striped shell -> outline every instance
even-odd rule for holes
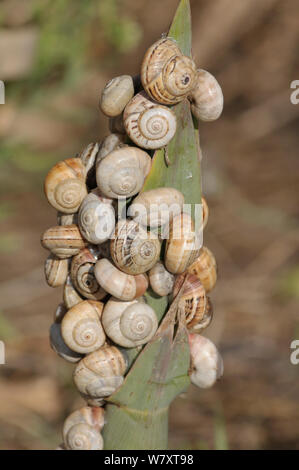
[[[128,198],[138,193],[143,185],[145,178],[149,172],[151,167],[151,158],[147,153],[140,149],[133,147],[126,146],[115,150],[108,154],[98,165],[96,174],[98,187],[104,196],[111,198]]]
[[[84,165],[80,159],[76,158],[71,158],[63,161],[59,162],[50,170],[45,179],[44,187],[45,193],[49,203],[57,210],[67,214],[71,214],[76,212],[87,193],[87,190],[85,182],[86,174],[86,170]]]
[[[203,319],[206,311],[207,305],[207,300],[205,290],[203,286],[197,277],[193,275],[189,274],[180,274],[176,279],[173,292],[173,296],[175,297],[184,283],[183,291],[181,293],[181,297],[179,301],[178,307],[178,311],[184,316],[186,320],[186,324],[188,329],[194,326],[199,324]]]
[[[82,236],[77,225],[67,225],[63,226],[55,226],[50,228],[46,230],[42,236],[41,243],[44,248],[50,250],[53,254],[62,259],[70,257],[77,254],[81,249],[85,247],[86,243],[82,237]]]
[[[204,287],[206,292],[210,292],[214,287],[216,283],[217,279],[217,266],[215,258],[212,252],[206,247],[202,247],[197,258],[188,269],[188,272],[197,276],[200,280]]]
[[[85,354],[92,352],[101,347],[105,341],[105,335],[100,321],[103,308],[103,303],[91,300],[86,300],[72,307],[65,315],[62,321],[61,326],[62,337],[69,348],[74,351]]]
[[[101,259],[96,264],[94,270],[96,278],[99,283],[108,293],[121,300],[130,301],[143,295],[148,287],[148,280],[145,274],[132,275],[126,274],[118,269],[107,259]]]
[[[188,57],[183,55],[175,42],[169,38],[162,38],[152,45],[146,53],[142,63],[141,72],[141,78],[144,89],[151,98],[159,103],[170,105],[175,104],[183,100],[192,90],[196,82],[196,68],[194,62]]]
[[[187,326],[190,333],[200,333],[210,325],[212,321],[213,317],[213,306],[211,300],[207,295],[206,297],[206,306],[204,314],[202,318],[199,322],[199,323],[192,325],[193,326],[187,325]]]
[[[111,255],[115,265],[122,271],[128,274],[135,274],[133,275],[144,273],[152,268],[159,258],[161,247],[158,237],[154,233],[148,232],[133,220],[127,220],[120,220],[116,226],[114,236],[110,244]]]
[[[104,425],[104,409],[97,407],[88,407],[86,406],[74,412],[64,421],[63,432],[64,446],[69,450],[102,450],[104,445],[102,437],[100,433]]]
[[[70,274],[69,274],[64,285],[63,294],[63,299],[65,306],[69,309],[76,305],[84,300],[79,294],[74,287],[72,282]]]
[[[148,97],[145,92],[140,92],[129,102],[125,109],[123,117],[125,130],[132,141],[140,147],[147,149],[158,149],[168,144],[174,136],[176,129],[176,117],[172,110],[164,106],[157,104]]]
[[[114,210],[111,204],[103,202],[102,198],[92,192],[85,197],[80,207],[78,219],[78,224],[81,232],[84,238],[91,243],[95,244],[99,244],[109,239],[114,229],[115,223],[115,215]]]
[[[158,261],[155,265],[149,272],[149,277],[150,285],[152,289],[157,295],[161,296],[165,296],[171,293],[173,289],[174,283],[174,275],[173,275],[167,271],[162,262]]]
[[[68,273],[68,259],[60,259],[51,254],[46,260],[44,267],[45,276],[47,284],[51,287],[57,287],[61,286],[65,283]]]
[[[110,80],[106,85],[102,93],[100,102],[100,106],[102,111],[105,115],[109,117],[113,117],[117,116],[122,113],[126,105],[131,99],[134,95],[134,85],[132,77],[128,75],[121,75],[123,76],[116,77]]]
[[[191,111],[197,119],[204,121],[213,121],[219,118],[223,109],[223,94],[220,86],[215,77],[208,72],[200,68],[197,73],[196,85],[189,97],[191,104]]]
[[[94,272],[94,267],[97,259],[92,252],[87,247],[79,252],[79,254],[73,257],[71,265],[71,279],[74,286],[79,293],[84,297],[93,300],[100,300],[104,298],[107,294],[101,287],[98,283],[95,277]]]
[[[188,337],[189,338],[190,354],[191,361],[189,374],[192,383],[200,388],[208,388],[214,385],[214,384],[223,374],[223,361],[216,347],[211,340],[200,335],[196,334],[189,334]]]

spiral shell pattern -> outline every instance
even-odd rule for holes
[[[104,425],[104,412],[103,408],[89,407],[84,407],[75,411],[65,420],[63,428],[63,438],[66,449],[71,450],[99,450],[103,449],[103,440],[100,432]]]
[[[104,298],[107,294],[101,287],[98,283],[95,277],[94,272],[94,267],[97,260],[93,253],[89,249],[85,248],[86,249],[81,250],[79,254],[73,257],[71,267],[71,276],[72,282],[75,287],[80,294],[84,297],[93,300],[100,300]]]
[[[101,198],[94,193],[89,193],[83,201],[80,207],[78,219],[79,228],[84,238],[91,243],[95,244],[99,244],[109,239],[114,229],[115,223],[115,215],[114,210],[111,204],[103,202]]]
[[[194,327],[192,326],[197,325],[203,320],[206,310],[207,304],[207,300],[205,290],[203,286],[197,277],[191,274],[180,274],[176,279],[173,292],[174,297],[175,297],[184,283],[183,291],[181,293],[181,297],[179,301],[178,308],[179,312],[184,316],[186,320],[186,324],[188,329]]]
[[[72,363],[76,363],[82,359],[83,355],[71,350],[65,343],[62,336],[61,331],[61,325],[58,323],[53,323],[50,328],[50,345],[53,350],[61,357],[67,361]]]

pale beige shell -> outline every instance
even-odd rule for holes
[[[82,162],[85,168],[85,173],[88,174],[93,168],[95,164],[99,150],[99,144],[97,143],[91,143],[86,147],[85,147],[78,157]]]
[[[135,221],[145,226],[148,226],[154,228],[167,223],[176,215],[180,214],[183,208],[184,202],[184,197],[182,193],[175,188],[163,187],[142,192],[135,198],[128,211],[128,215],[134,218]]]
[[[134,221],[126,219],[127,220],[121,220],[116,224],[115,232],[110,245],[112,259],[117,267],[122,271],[128,274],[139,274],[144,273],[152,268],[160,257],[161,244],[156,234],[147,231]]]
[[[99,407],[87,407],[87,406],[73,412],[65,421],[63,428],[63,438],[65,447],[69,450],[103,450],[103,439],[100,433],[105,423],[104,418],[104,409]]]
[[[110,395],[122,384],[124,375],[128,365],[126,356],[115,346],[103,346],[103,347],[88,355],[80,361],[74,371],[73,378],[76,386],[83,397],[88,403],[90,405],[96,406],[99,401]]]
[[[100,106],[102,111],[105,115],[109,117],[113,117],[117,116],[122,113],[126,105],[131,99],[134,95],[134,85],[132,77],[128,75],[121,75],[123,76],[116,77],[110,80],[106,85],[102,93],[100,102]]]
[[[206,200],[203,196],[202,198],[202,215],[203,225],[202,223],[203,229],[206,227],[208,221],[209,215],[209,208]]]
[[[153,290],[157,295],[161,296],[165,296],[171,293],[173,289],[174,283],[174,275],[168,272],[165,268],[162,262],[158,261],[155,265],[149,272],[149,279],[150,285]]]
[[[62,337],[69,348],[74,351],[85,354],[92,352],[101,347],[105,341],[105,335],[100,321],[103,309],[103,305],[101,302],[90,300],[86,300],[72,307],[65,315],[62,321],[61,327]]]
[[[83,356],[79,353],[72,350],[66,345],[61,333],[61,323],[53,323],[50,328],[50,345],[53,350],[61,357],[67,361],[73,363],[77,363]]]
[[[126,131],[124,127],[123,118],[123,114],[122,112],[119,116],[113,117],[109,119],[109,129],[111,133],[116,134],[121,134],[126,135]]]
[[[85,185],[86,171],[84,165],[80,159],[76,158],[71,158],[57,163],[49,172],[46,176],[44,186],[45,194],[50,204],[57,210],[67,214],[71,214],[76,212],[87,193],[86,183]]]
[[[142,63],[141,72],[141,78],[144,89],[151,98],[160,103],[169,105],[178,103],[184,99],[192,90],[196,82],[196,67],[193,61],[188,57],[183,55],[175,41],[169,38],[162,38],[153,44],[147,51]]]
[[[114,298],[111,298],[105,306],[102,318],[102,322],[106,335],[117,344],[124,347],[129,348],[135,347],[139,345],[145,344],[152,338],[156,331],[158,326],[158,323],[156,315],[153,309],[148,305],[141,301],[124,302]]]
[[[191,274],[180,274],[176,279],[173,292],[173,296],[175,297],[184,283],[184,285],[179,302],[178,307],[178,311],[185,317],[186,321],[186,325],[188,329],[196,325],[200,324],[203,319],[206,312],[207,304],[207,300],[205,290],[203,286],[197,277]]]
[[[102,200],[103,199],[93,192],[90,192],[84,199],[80,207],[78,218],[78,224],[81,232],[84,238],[91,243],[96,244],[102,243],[110,238],[115,226],[115,213],[111,203],[107,203]]]
[[[46,260],[44,267],[45,276],[47,284],[51,287],[57,287],[61,286],[65,283],[68,273],[68,259],[60,259],[55,256],[51,254]]]
[[[41,241],[42,246],[46,249],[50,250],[53,254],[62,259],[70,257],[77,254],[81,249],[85,247],[86,243],[82,237],[78,226],[74,225],[70,225],[68,226],[55,226],[50,228],[46,230],[42,236]]]
[[[148,287],[148,280],[145,274],[132,275],[126,274],[118,269],[107,259],[101,259],[96,264],[94,270],[97,281],[108,293],[121,300],[130,301],[143,295]]]
[[[84,297],[88,299],[95,300],[101,300],[108,294],[98,283],[95,277],[94,272],[94,267],[97,260],[92,251],[87,248],[85,248],[79,252],[79,254],[73,257],[71,265],[71,278],[73,285],[80,294]]]
[[[65,283],[63,293],[63,299],[64,303],[67,308],[68,309],[72,309],[71,308],[84,300],[79,294],[74,287],[72,283],[70,274],[69,274]]]
[[[125,145],[124,143],[125,139],[124,135],[115,133],[116,134],[111,134],[106,137],[102,142],[98,154],[96,163],[98,167],[98,165],[101,160],[114,150]]]
[[[223,109],[223,94],[220,86],[215,77],[208,72],[200,68],[197,72],[196,86],[192,91],[189,98],[191,102],[191,111],[197,119],[204,121],[213,121],[219,118]]]
[[[57,215],[57,221],[58,225],[63,225],[61,226],[70,225],[77,225],[78,215],[77,213],[73,214],[63,214],[62,212],[58,212]]]
[[[151,167],[151,158],[146,152],[138,148],[126,146],[126,147],[117,149],[106,156],[98,165],[96,174],[98,187],[102,194],[110,198],[128,198],[138,193],[143,185],[145,178],[149,172]]]
[[[172,110],[164,106],[157,104],[148,97],[145,92],[140,92],[129,102],[124,111],[123,117],[125,130],[132,141],[140,147],[147,149],[157,149],[163,147],[169,143],[174,136],[176,131],[176,117]]]
[[[188,267],[188,272],[197,276],[200,280],[204,287],[206,292],[210,292],[214,287],[216,283],[217,279],[217,266],[215,258],[212,252],[206,247],[202,247],[200,251],[197,259]]]
[[[199,238],[194,229],[194,223],[189,214],[183,213],[174,217],[170,224],[169,237],[166,244],[165,255],[165,266],[168,271],[174,274],[183,273],[195,260],[198,257],[200,248]]]
[[[214,384],[223,374],[223,361],[216,347],[211,340],[200,335],[196,334],[189,334],[190,355],[191,361],[189,374],[192,383],[200,388],[208,388],[214,385]]]
[[[211,300],[207,295],[206,298],[206,308],[203,316],[199,323],[192,326],[188,325],[188,330],[192,333],[200,333],[210,325],[212,321],[213,317],[213,306]]]

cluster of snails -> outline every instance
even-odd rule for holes
[[[64,423],[62,449],[103,449],[101,430],[104,425],[104,400],[119,388],[129,367],[127,348],[140,348],[152,339],[158,327],[157,315],[144,296],[148,288],[157,296],[169,296],[169,302],[181,291],[178,310],[185,318],[188,329],[191,355],[190,376],[192,382],[202,388],[211,386],[222,373],[221,359],[214,344],[199,334],[211,323],[213,308],[208,294],[215,285],[217,274],[216,260],[210,250],[200,245],[201,233],[208,220],[208,205],[202,198],[203,219],[198,232],[190,215],[184,211],[184,195],[176,189],[164,187],[141,192],[145,179],[150,172],[152,160],[150,151],[167,145],[176,133],[176,116],[170,107],[187,98],[196,118],[207,121],[216,120],[221,113],[223,105],[222,92],[215,78],[204,70],[197,70],[192,59],[183,55],[175,41],[169,38],[162,38],[147,51],[142,64],[140,76],[133,78],[126,75],[112,79],[105,87],[101,95],[100,108],[110,119],[110,134],[100,143],[89,144],[80,154],[57,163],[46,176],[44,190],[49,203],[58,211],[57,224],[43,232],[41,244],[51,252],[45,263],[45,278],[50,287],[63,287],[63,302],[58,306],[50,332],[51,347],[64,359],[75,364],[73,379],[78,390],[86,402],[86,406],[70,415]]]

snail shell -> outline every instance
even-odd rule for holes
[[[174,298],[178,293],[184,282],[185,282],[180,300],[179,299],[178,310],[186,319],[186,324],[188,329],[194,327],[192,326],[197,325],[203,320],[206,310],[207,304],[207,300],[205,290],[203,286],[197,277],[191,274],[180,274],[176,279],[173,292]]]
[[[117,344],[124,347],[129,348],[135,347],[139,345],[145,344],[152,338],[156,331],[158,326],[158,323],[156,315],[153,309],[148,305],[140,301],[124,302],[111,298],[107,303],[104,309],[102,318],[102,322],[106,335]]]
[[[78,219],[79,228],[84,238],[91,243],[95,244],[99,244],[109,239],[114,229],[115,223],[115,215],[114,210],[111,204],[108,204],[102,201],[100,197],[93,193],[89,193],[84,199],[80,207]]]
[[[62,321],[61,328],[62,336],[67,346],[74,351],[85,354],[92,352],[101,347],[105,341],[105,335],[100,320],[103,308],[103,303],[91,300],[86,300],[72,307],[65,315]]]
[[[139,274],[144,273],[152,268],[159,258],[160,254],[161,246],[158,238],[154,233],[148,232],[133,220],[120,220],[116,226],[114,237],[111,241],[110,250],[111,248],[111,255],[115,265],[121,270],[128,274]]]
[[[71,158],[57,163],[49,172],[46,177],[44,186],[45,194],[50,204],[57,210],[67,214],[71,214],[76,212],[87,193],[87,190],[85,182],[86,172],[84,165],[80,159],[76,158]]]
[[[188,334],[189,341],[191,362],[189,375],[192,383],[200,388],[210,388],[223,374],[223,361],[215,345],[209,339],[197,334]]]
[[[143,185],[145,178],[149,172],[151,167],[151,159],[149,155],[141,149],[127,146],[113,151],[102,160],[100,162],[97,168],[97,183],[100,190],[105,196],[111,198],[130,197],[138,193]]]
[[[217,266],[215,258],[212,252],[206,247],[202,247],[200,251],[197,259],[188,267],[188,272],[197,276],[205,288],[206,292],[210,292],[214,287],[216,283],[217,279]]]
[[[93,188],[96,187],[95,168],[97,157],[99,150],[99,144],[97,143],[91,143],[79,154],[78,158],[80,158],[85,168],[86,178],[86,183],[89,188]]]
[[[146,53],[142,63],[141,72],[141,78],[144,89],[151,98],[159,103],[170,105],[178,103],[191,92],[196,83],[197,74],[194,62],[188,57],[183,55],[175,42],[168,38],[162,38],[153,44]]]
[[[162,262],[158,261],[155,265],[149,272],[149,281],[152,288],[154,292],[160,296],[165,296],[171,293],[173,289],[174,283],[174,276],[166,270]]]
[[[114,150],[120,147],[124,146],[124,141],[125,139],[123,135],[115,133],[116,134],[111,134],[106,137],[102,142],[98,153],[97,160],[97,167],[99,163],[99,162]]]
[[[68,273],[68,259],[60,259],[54,256],[55,255],[51,255],[46,259],[44,269],[46,281],[50,287],[57,287],[61,286],[65,283]]]
[[[84,300],[79,294],[74,287],[71,280],[71,276],[69,274],[64,285],[63,295],[63,299],[64,303],[67,308],[68,309],[72,309],[71,308]]]
[[[83,355],[71,350],[65,343],[61,333],[61,323],[53,323],[50,328],[50,345],[53,350],[61,357],[67,361],[72,363],[76,363],[82,359]]]
[[[189,97],[191,104],[191,111],[196,118],[203,121],[213,121],[219,118],[223,109],[223,94],[220,86],[215,77],[208,72],[200,68],[197,72],[197,76],[196,85]]]
[[[127,274],[117,269],[108,259],[101,259],[96,264],[94,270],[96,278],[99,283],[108,293],[121,300],[130,301],[143,295],[148,287],[148,280],[145,274],[131,275]]]
[[[88,404],[96,405],[98,401],[110,395],[122,384],[124,375],[127,368],[127,360],[124,354],[115,346],[105,346],[88,355],[83,359],[79,363],[74,371],[73,378],[76,386],[84,398],[88,400]]]
[[[187,325],[188,329],[191,333],[200,333],[209,326],[212,320],[213,316],[213,306],[211,301],[209,297],[207,295],[206,298],[206,306],[204,314],[202,318],[199,322],[199,323],[192,325],[194,326]]]
[[[73,257],[71,265],[71,279],[74,286],[81,295],[86,298],[93,300],[100,300],[104,298],[107,294],[101,287],[98,283],[95,277],[94,272],[94,267],[97,259],[91,251],[87,247],[86,249],[81,250],[79,254]]]
[[[180,214],[183,208],[184,202],[184,197],[182,193],[174,188],[163,187],[165,188],[152,189],[141,193],[135,198],[133,203],[129,206],[128,215],[140,224],[154,228],[167,223],[176,215]]]
[[[134,95],[134,85],[132,77],[128,75],[122,75],[114,78],[107,83],[102,93],[100,102],[100,106],[102,111],[105,115],[109,117],[113,117],[117,116],[122,113],[125,107]]]
[[[194,223],[190,215],[185,213],[183,213],[174,217],[170,224],[169,237],[166,244],[165,255],[165,266],[168,271],[175,274],[183,273],[194,261],[198,257],[200,248],[199,243],[199,238],[194,231]]]
[[[58,225],[63,225],[61,226],[70,225],[77,225],[78,215],[77,213],[73,214],[63,214],[62,212],[58,212],[57,215],[57,221]]]
[[[67,309],[64,303],[62,302],[61,302],[56,309],[54,315],[54,323],[61,323],[62,320],[67,311]]]
[[[176,117],[172,110],[164,106],[159,105],[150,99],[144,92],[140,92],[129,102],[125,109],[123,117],[125,130],[132,141],[140,147],[147,149],[158,149],[168,144],[173,137],[176,131]]]
[[[86,243],[83,238],[79,230],[78,226],[73,224],[74,225],[59,226],[55,226],[50,228],[45,231],[42,237],[41,242],[42,246],[46,249],[50,250],[53,254],[62,259],[70,257],[77,254],[83,247],[84,249]]]
[[[126,131],[124,127],[123,118],[123,114],[122,112],[119,116],[113,117],[109,119],[109,129],[111,133],[116,134],[121,134],[126,135]]]
[[[206,200],[203,196],[202,199],[202,221],[203,219],[202,226],[203,230],[206,226],[208,221],[209,215],[209,208]]]
[[[88,407],[86,406],[74,412],[65,420],[63,428],[63,436],[65,447],[69,450],[103,450],[103,439],[100,433],[105,423],[104,420],[104,409],[97,407]]]

